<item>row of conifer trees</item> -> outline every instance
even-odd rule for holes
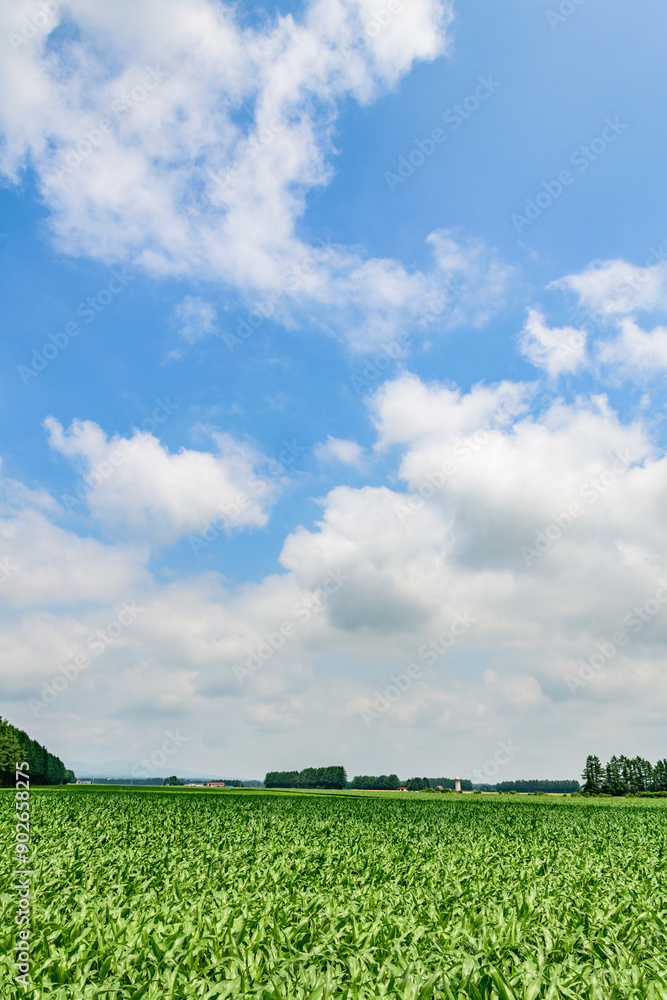
[[[72,773],[67,774],[63,762],[30,736],[0,717],[0,784],[5,787],[14,785],[16,764],[28,763],[29,767],[28,772],[32,784],[63,784]]]
[[[667,793],[667,759],[658,760],[655,765],[640,757],[629,758],[624,756],[612,756],[607,765],[602,765],[598,756],[589,755],[586,760],[586,765],[582,776],[584,780],[583,792],[590,795],[607,794],[616,796],[643,793]]]
[[[267,772],[264,783],[266,788],[333,788],[344,789],[347,784],[347,776],[343,766],[331,766],[320,768],[306,768],[300,771]]]

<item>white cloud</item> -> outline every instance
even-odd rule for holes
[[[578,731],[583,717],[597,720],[584,739],[603,739],[606,725],[629,734],[644,731],[647,706],[659,713],[667,709],[667,688],[661,678],[667,615],[654,599],[667,559],[664,507],[667,496],[667,457],[653,445],[649,426],[622,423],[604,398],[546,403],[539,412],[526,412],[533,387],[504,383],[463,391],[406,375],[382,387],[372,404],[382,448],[397,448],[397,474],[407,487],[336,487],[322,501],[322,515],[314,528],[296,527],[284,541],[281,573],[228,588],[217,573],[175,574],[169,583],[156,581],[145,570],[146,552],[126,545],[115,549],[56,527],[57,508],[17,489],[3,538],[17,560],[26,559],[26,589],[11,605],[0,587],[0,606],[9,617],[0,646],[0,663],[12,717],[24,723],[20,699],[29,697],[87,643],[92,631],[113,618],[121,601],[136,600],[144,610],[136,622],[40,719],[46,731],[59,720],[57,751],[81,760],[82,742],[100,746],[100,759],[127,757],[125,746],[137,743],[137,720],[149,746],[168,725],[177,723],[193,738],[179,766],[223,766],[251,777],[271,766],[300,766],[312,744],[350,766],[420,773],[442,758],[444,772],[481,766],[498,740],[512,736],[524,749],[515,776],[538,769],[555,777],[550,753],[562,774],[576,775],[586,749]],[[163,488],[148,487],[135,469],[125,483],[126,498],[103,503],[104,515],[121,526],[138,517],[183,526],[183,507],[163,509]],[[66,433],[53,421],[49,427],[55,447],[89,467],[133,442],[109,442],[95,425],[75,425]],[[138,442],[142,461],[163,486],[167,474],[178,498],[181,480],[203,482],[198,464],[178,463],[155,440]],[[565,678],[621,628],[630,638],[572,697]],[[360,714],[412,662],[421,674],[373,723],[372,740]],[[470,618],[470,625],[454,643],[445,640],[456,615]],[[552,540],[528,565],[521,546],[534,547],[538,532]],[[659,610],[637,631],[635,609],[650,601]],[[254,663],[242,686],[234,670]],[[566,521],[572,502],[582,513]]]
[[[359,468],[363,464],[364,456],[364,449],[355,441],[335,438],[329,435],[326,442],[319,443],[315,448],[315,455],[321,462],[338,462]]]
[[[255,471],[262,457],[250,445],[237,442],[229,435],[215,434],[218,454],[183,449],[173,455],[151,434],[136,432],[131,438],[107,437],[98,425],[90,421],[74,421],[66,432],[55,418],[49,417],[45,422],[51,447],[75,462],[90,490],[85,499],[93,515],[112,529],[123,528],[141,536],[163,541],[174,540],[184,534],[203,531],[212,521],[228,530],[267,524],[269,508],[278,493],[279,481],[259,478]]]
[[[597,353],[599,360],[604,364],[614,366],[616,370],[647,374],[663,372],[667,369],[667,327],[657,327],[650,331],[643,331],[632,318],[627,317],[619,321],[620,334],[615,339],[598,343]]]
[[[581,273],[569,275],[551,283],[548,287],[576,293],[582,308],[592,314],[597,321],[627,315],[638,310],[653,310],[667,308],[667,264],[661,263],[640,267],[621,260],[596,261]]]
[[[374,406],[380,439],[385,445],[399,441],[405,446],[398,473],[410,489],[412,502],[440,508],[452,527],[451,543],[458,560],[478,565],[521,567],[520,545],[533,543],[535,533],[577,500],[586,509],[590,506],[581,491],[624,456],[623,472],[612,477],[616,490],[595,492],[596,512],[604,512],[609,502],[614,511],[634,480],[628,469],[646,460],[654,452],[647,430],[637,424],[622,425],[603,396],[568,405],[556,399],[538,416],[522,414],[530,389],[506,382],[494,387],[476,387],[466,396],[445,387],[426,386],[410,375],[386,384],[377,395]],[[572,538],[581,544],[581,533],[591,528],[596,538],[602,529],[598,517],[588,516],[574,526]],[[411,517],[398,507],[397,517]],[[610,534],[619,530],[615,519]],[[638,531],[645,543],[649,537]]]
[[[232,286],[253,306],[257,303],[288,320],[315,322],[363,350],[409,326],[419,329],[436,320],[442,325],[479,324],[503,304],[509,270],[479,243],[455,243],[449,234],[431,234],[435,263],[430,271],[409,273],[399,261],[369,258],[347,247],[331,247],[317,258],[296,232],[309,192],[332,178],[333,130],[339,104],[350,96],[364,105],[396,85],[416,61],[434,59],[447,49],[451,0],[410,0],[381,25],[373,0],[311,0],[299,22],[290,15],[267,21],[261,28],[241,28],[231,7],[208,0],[171,0],[168,18],[159,0],[117,3],[110,11],[92,0],[71,0],[57,15],[68,20],[73,31],[52,39],[46,32],[6,53],[0,72],[1,171],[17,183],[28,164],[34,169],[59,248],[110,262],[131,260],[154,275],[193,276]],[[17,4],[0,8],[3,34],[16,28],[29,5]],[[203,326],[197,322],[185,335],[188,340]]]
[[[435,382],[428,385],[410,373],[382,385],[370,403],[378,434],[378,447],[383,448],[393,445],[413,443],[418,440],[454,444],[461,438],[490,426],[502,426],[513,422],[514,417],[526,411],[533,389],[530,385],[505,381],[495,386],[476,385],[469,393],[462,393],[458,387],[451,388]]]
[[[552,328],[547,325],[543,313],[538,309],[530,309],[519,339],[520,352],[534,365],[545,370],[551,378],[564,373],[575,373],[587,363],[586,346],[586,335],[585,331],[570,327]]]
[[[535,364],[546,369],[552,376],[562,370],[576,370],[595,361],[597,373],[616,382],[620,377],[646,376],[664,370],[667,364],[667,333],[662,325],[649,331],[642,328],[637,319],[638,312],[667,312],[667,265],[661,261],[639,267],[622,260],[596,261],[579,274],[571,274],[550,284],[549,288],[574,293],[578,301],[578,328],[549,329],[539,309],[531,311],[520,341],[522,352]],[[589,335],[591,359],[586,357],[584,338]],[[652,258],[662,257],[662,251],[652,251]]]
[[[178,335],[184,340],[187,345],[192,345],[207,336],[217,331],[215,306],[197,296],[187,295],[175,309],[174,314]]]
[[[130,592],[133,587],[144,586],[147,578],[144,565],[147,557],[147,551],[123,546],[109,546],[91,538],[81,538],[57,525],[39,510],[26,506],[6,513],[0,521],[0,595],[14,607],[37,606],[48,607],[85,601],[104,604]]]

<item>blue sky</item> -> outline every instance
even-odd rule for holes
[[[141,760],[160,751],[168,725],[190,734],[173,765],[257,776],[269,769],[339,761],[351,772],[471,773],[494,761],[499,739],[522,746],[501,777],[575,776],[587,752],[661,755],[664,623],[654,614],[587,679],[578,673],[637,605],[653,599],[663,571],[664,394],[667,224],[664,205],[664,5],[652,0],[638,13],[620,2],[468,4],[423,0],[381,7],[363,0],[244,8],[242,18],[224,3],[148,0],[103,11],[90,0],[73,0],[40,17],[40,5],[15,1],[2,11],[5,50],[0,153],[4,357],[1,400],[5,559],[2,713],[70,760]],[[77,655],[89,656],[91,634],[133,600],[146,609],[51,699],[53,678]],[[243,665],[309,593],[321,607],[254,671]],[[419,651],[466,613],[476,620],[433,665]],[[569,506],[600,473],[614,480],[565,528]],[[394,702],[383,693],[415,657],[422,672]],[[542,554],[534,541],[553,521],[562,533]],[[111,470],[74,504],[76,487],[102,467]],[[460,460],[428,497],[426,483],[456,455]],[[322,602],[322,585],[331,573],[347,578]],[[223,509],[227,520],[203,534]]]

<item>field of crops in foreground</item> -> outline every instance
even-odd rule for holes
[[[52,1000],[103,997],[107,1000],[199,997],[326,998],[513,998],[564,997],[580,1000],[667,998],[667,811],[662,804],[638,800],[621,806],[570,800],[507,801],[453,796],[372,797],[148,794],[136,791],[75,791],[32,792],[34,871],[32,996]],[[12,792],[0,793],[3,878],[0,927],[0,992],[4,998],[23,996],[10,967],[16,901],[10,891]]]

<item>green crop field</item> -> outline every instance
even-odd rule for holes
[[[31,996],[53,1000],[102,997],[106,1000],[197,997],[320,998],[330,997],[471,998],[571,998],[575,1000],[667,998],[667,809],[665,800],[591,800],[408,794],[388,796],[181,793],[89,788],[35,791],[31,793],[31,837],[33,846],[32,985],[26,994],[13,980],[16,899],[11,890],[14,795],[8,790],[0,794],[2,861],[0,992],[3,998]]]

